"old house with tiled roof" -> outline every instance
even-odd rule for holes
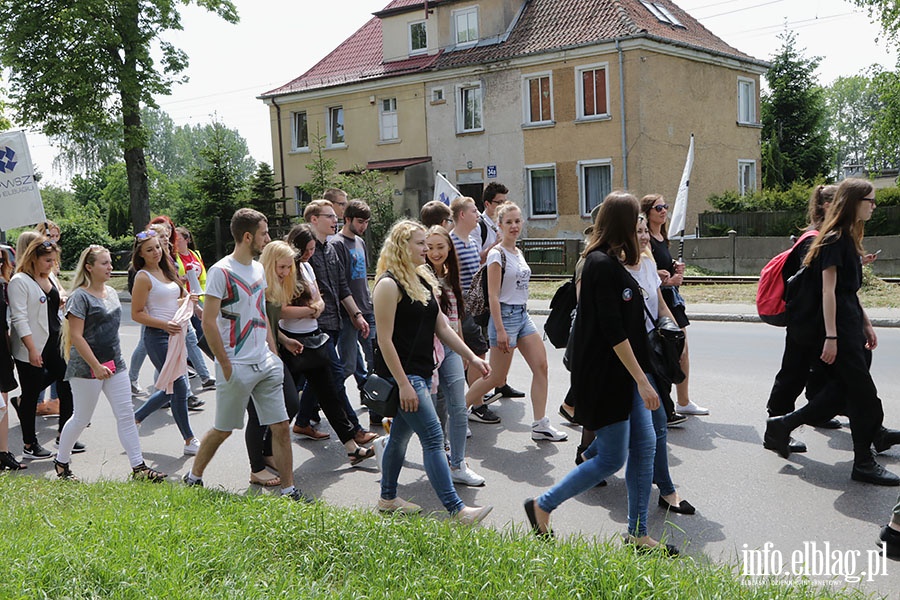
[[[759,169],[759,79],[767,64],[726,44],[668,0],[394,0],[305,74],[259,97],[270,106],[276,175],[291,190],[309,178],[310,141],[317,132],[325,138],[326,153],[342,171],[362,166],[383,171],[395,189],[397,211],[415,215],[423,202],[430,201],[434,170],[440,171],[465,194],[478,198],[484,185],[498,180],[510,188],[509,197],[522,206],[530,237],[577,237],[586,225],[590,211],[611,189],[625,188],[639,195],[657,191],[674,200],[692,132],[696,146],[687,226],[690,232],[710,193],[756,189]]]

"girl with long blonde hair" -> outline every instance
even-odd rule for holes
[[[458,521],[469,524],[479,523],[493,507],[467,507],[458,496],[452,482],[450,469],[443,451],[443,434],[430,394],[434,365],[434,335],[486,377],[490,372],[489,365],[473,353],[440,315],[433,291],[437,286],[435,276],[426,265],[426,230],[420,223],[402,219],[393,225],[386,238],[378,260],[373,298],[378,339],[375,355],[375,373],[380,377],[389,378],[398,386],[399,405],[383,455],[381,487],[378,509],[383,512],[416,513],[422,508],[397,496],[397,484],[409,441],[414,432],[422,444],[425,470],[429,480],[445,509]]]
[[[98,245],[91,245],[81,253],[66,307],[66,322],[63,327],[63,345],[67,360],[66,378],[72,388],[74,407],[73,417],[67,422],[61,433],[58,453],[54,465],[57,476],[62,479],[76,480],[70,468],[70,457],[75,441],[90,422],[102,390],[108,401],[116,418],[118,436],[131,464],[133,478],[158,482],[166,479],[166,474],[145,465],[132,409],[129,379],[125,362],[122,357],[119,336],[121,305],[116,290],[107,285],[112,272],[112,261],[108,249]]]

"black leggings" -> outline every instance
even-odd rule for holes
[[[265,457],[272,456],[272,439],[270,427],[260,424],[254,402],[250,401],[248,405],[248,423],[245,429],[245,442],[252,473],[262,471],[266,466]],[[283,384],[284,400],[288,415],[288,423],[292,422],[299,409],[299,394],[295,383],[289,371],[285,367]]]
[[[42,350],[43,367],[36,367],[27,362],[15,360],[21,386],[21,396],[17,410],[22,433],[23,443],[28,446],[37,443],[35,423],[37,403],[40,393],[52,383],[56,381],[60,407],[58,429],[59,433],[73,413],[73,402],[71,388],[68,382],[64,380],[67,364],[59,352],[59,338],[50,338]]]

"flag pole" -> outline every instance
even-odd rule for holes
[[[684,254],[684,238],[690,177],[692,169],[694,157],[694,134],[691,132],[688,154],[676,197],[670,224],[670,230],[679,240],[678,261],[681,262]]]

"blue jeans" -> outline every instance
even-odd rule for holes
[[[201,381],[205,381],[210,378],[210,374],[205,362],[203,354],[200,349],[198,343],[198,337],[195,328],[189,322],[186,335],[186,345],[188,358]]]
[[[137,384],[142,365],[147,356],[147,352],[143,340],[146,329],[146,327],[141,324],[141,330],[138,342],[133,351],[130,362],[129,369],[129,376],[132,383]]]
[[[447,431],[450,443],[451,453],[450,463],[452,468],[459,468],[465,458],[467,427],[467,412],[465,400],[466,378],[461,357],[444,344],[445,357],[438,370],[438,380],[440,392],[446,405],[448,415]]]
[[[597,430],[595,439],[583,454],[585,461],[566,475],[559,483],[536,499],[542,511],[552,512],[565,501],[591,488],[617,471],[628,461],[625,475],[629,509],[628,520],[628,533],[637,536],[646,535],[649,499],[653,476],[653,466],[656,444],[656,435],[653,430],[650,412],[645,407],[635,385],[633,394],[631,415],[629,419],[608,425]]]
[[[670,475],[668,461],[667,436],[667,418],[665,408],[661,402],[659,407],[652,412],[652,425],[655,431],[656,439],[656,446],[653,471],[653,482],[657,485],[662,496],[666,496],[675,492],[675,487]],[[651,383],[657,389],[654,379],[648,373],[648,377]]]
[[[384,453],[382,465],[381,498],[391,500],[397,497],[397,483],[411,435],[415,433],[419,438],[422,446],[424,467],[429,480],[438,497],[448,512],[454,514],[466,506],[459,497],[452,483],[450,472],[443,450],[443,434],[430,395],[430,382],[419,376],[409,375],[408,379],[417,393],[419,403],[417,412],[406,412],[401,407],[393,420],[391,431]]]
[[[355,431],[362,429],[355,411],[351,405],[344,386],[343,365],[337,353],[336,346],[340,333],[339,331],[321,330],[329,336],[329,340],[323,345],[323,351],[328,354],[337,395]],[[315,415],[318,409],[318,401],[308,384],[304,388],[300,401],[300,410],[297,417],[296,424],[302,427],[309,426],[311,418]]]
[[[358,389],[362,388],[368,375],[374,368],[374,360],[373,345],[376,338],[376,329],[374,314],[363,315],[369,326],[370,332],[368,338],[363,338],[361,334],[354,326],[350,319],[343,319],[338,342],[338,353],[344,367],[344,379],[350,375],[354,376]],[[361,346],[362,352],[358,351]]]
[[[186,375],[181,375],[173,384],[173,394],[166,394],[164,390],[157,390],[135,413],[135,419],[139,422],[143,422],[145,418],[168,402],[170,403],[173,417],[184,440],[189,440],[194,437],[189,421],[187,403],[189,389]],[[163,330],[150,327],[145,327],[143,335],[143,344],[150,359],[157,371],[161,370],[164,364],[168,347],[169,334]]]

